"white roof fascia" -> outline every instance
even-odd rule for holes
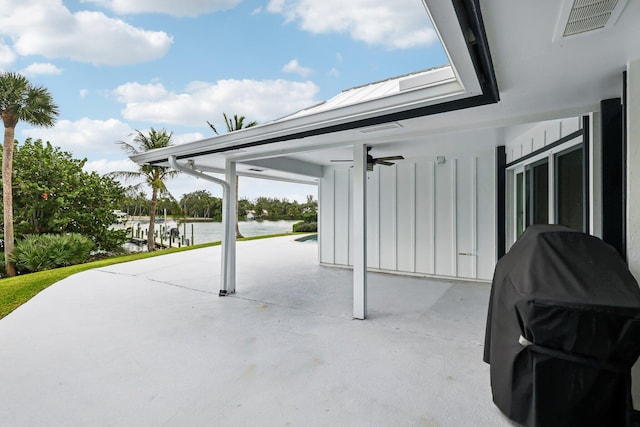
[[[390,96],[317,113],[269,123],[237,131],[190,143],[174,146],[134,155],[130,157],[136,163],[147,163],[165,159],[171,155],[182,156],[194,154],[209,149],[220,149],[224,151],[230,151],[239,145],[244,144],[297,132],[301,132],[376,116],[439,103],[446,99],[446,101],[463,98],[468,96],[457,81],[450,81],[439,86],[412,90]]]

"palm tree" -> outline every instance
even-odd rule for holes
[[[149,224],[147,245],[149,251],[155,250],[155,243],[154,239],[156,210],[159,195],[170,195],[165,186],[165,181],[176,176],[179,172],[167,167],[152,165],[138,165],[138,171],[119,171],[108,174],[116,178],[133,179],[144,179],[146,184],[152,189],[152,195],[149,216]],[[124,151],[131,155],[138,154],[155,149],[167,147],[173,145],[171,141],[173,134],[163,129],[159,131],[151,128],[147,135],[137,129],[132,143],[124,141],[118,141]],[[144,183],[141,183],[136,186],[138,187]]]
[[[32,85],[25,76],[12,72],[1,72],[0,77],[0,113],[4,126],[4,137],[2,162],[4,241],[5,268],[7,276],[11,277],[16,275],[15,266],[10,262],[9,257],[14,248],[13,205],[12,181],[13,165],[13,155],[15,139],[15,128],[20,120],[24,121],[34,126],[49,127],[53,126],[58,115],[58,107],[53,101],[51,94],[46,88]]]
[[[226,113],[222,113],[224,118],[227,130],[227,132],[231,132],[246,128],[255,127],[258,123],[255,121],[251,121],[245,124],[245,117],[236,115],[233,116],[233,121],[227,117]],[[235,230],[236,234],[236,238],[241,238],[245,237],[240,232],[236,212]],[[237,210],[238,202],[238,180],[236,177],[235,190],[235,204]],[[207,121],[207,123],[216,135],[220,135],[213,124]]]

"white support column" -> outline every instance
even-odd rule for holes
[[[235,225],[237,220],[236,191],[237,178],[236,171],[236,162],[226,159],[226,181],[229,185],[230,189],[227,202],[228,207],[222,211],[227,214],[226,218],[223,217],[224,236],[228,239],[226,243],[227,249],[226,253],[227,259],[227,288],[226,290],[228,294],[235,293],[236,263],[236,242]]]
[[[365,319],[367,312],[367,241],[366,237],[367,231],[366,211],[367,175],[367,154],[366,145],[358,145],[353,146],[354,154],[352,190],[353,216],[353,315],[355,319]]]

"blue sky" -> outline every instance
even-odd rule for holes
[[[174,132],[174,143],[182,143],[212,136],[207,120],[224,129],[222,113],[244,115],[249,119],[264,123],[332,97],[347,88],[447,63],[447,59],[420,0],[254,0],[2,0],[0,10],[0,69],[21,72],[33,83],[47,87],[52,93],[61,113],[53,129],[33,129],[21,122],[16,129],[16,138],[22,142],[26,137],[41,138],[72,152],[75,157],[88,159],[86,169],[102,173],[135,168],[114,141],[129,140],[133,130],[164,129]],[[261,195],[303,201],[307,194],[315,194],[315,187],[245,178],[240,181],[240,195],[252,199]],[[178,198],[186,192],[207,189],[217,195],[218,189],[193,178],[183,177],[169,183],[169,190]]]

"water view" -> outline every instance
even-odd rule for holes
[[[189,245],[207,243],[222,240],[222,222],[178,222],[177,227],[181,238],[189,239]],[[239,229],[243,236],[248,237],[291,232],[293,224],[300,221],[290,220],[266,221],[239,221]],[[146,234],[148,227],[148,222],[138,221],[128,221],[125,226],[133,228],[135,234],[138,228]],[[165,225],[160,220],[160,224],[156,224],[156,229]],[[170,228],[177,224],[169,225],[169,221],[167,225]]]
[[[208,243],[208,242],[219,241],[222,239],[222,223],[218,222],[187,222],[178,226],[180,234],[183,235],[195,244]],[[239,221],[239,227],[241,234],[245,237],[249,237],[290,232],[292,232],[292,225],[300,221],[284,220],[278,221]]]

